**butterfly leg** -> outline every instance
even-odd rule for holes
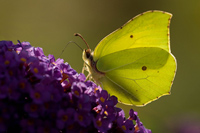
[[[90,73],[89,72],[86,78],[87,81],[87,79],[91,80],[92,78]]]
[[[82,70],[83,75],[84,73],[85,69],[86,71],[86,66],[85,62],[84,62]]]
[[[86,70],[88,73],[87,78],[86,76],[86,81],[87,79],[91,80],[92,78],[91,73],[90,73],[88,68],[85,62],[84,62],[82,70],[83,75]]]

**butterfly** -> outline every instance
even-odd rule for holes
[[[83,58],[85,65],[84,70],[88,71],[91,78],[104,89],[108,91],[112,95],[116,96],[119,102],[129,105],[143,106],[155,100],[164,95],[170,95],[171,88],[175,75],[177,67],[176,60],[172,54],[170,48],[170,39],[169,32],[170,22],[172,14],[166,12],[154,10],[152,11],[148,11],[138,15],[130,20],[125,24],[101,40],[93,52],[88,45],[88,49],[83,50]]]

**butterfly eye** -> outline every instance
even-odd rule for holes
[[[91,54],[90,50],[85,50],[86,54],[86,56],[88,59],[91,55]]]

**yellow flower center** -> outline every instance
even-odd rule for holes
[[[68,116],[66,115],[65,114],[62,118],[63,121],[67,121],[68,120]]]
[[[12,76],[13,76],[13,71],[11,70],[9,70],[9,75]]]
[[[26,62],[26,59],[22,57],[22,58],[19,59],[23,62]]]
[[[79,96],[79,92],[78,91],[74,91],[74,93],[78,96]]]
[[[67,128],[70,130],[72,130],[74,127],[73,123],[71,126],[70,124]]]
[[[3,63],[6,65],[10,64],[10,62],[11,61],[7,60]]]
[[[126,127],[127,126],[123,125],[122,128],[125,132],[126,131]]]
[[[81,115],[79,115],[78,118],[80,121],[83,121],[83,116]]]
[[[103,97],[102,97],[100,98],[101,102],[103,102],[104,104],[105,100]]]
[[[25,83],[23,82],[22,81],[19,85],[21,89],[24,89],[25,87]]]
[[[34,104],[33,105],[32,104],[30,108],[32,112],[35,112],[37,110],[38,106]]]
[[[96,121],[97,126],[101,127],[102,126],[102,122],[98,120],[99,121]]]
[[[40,93],[36,92],[34,95],[36,99],[39,99],[40,97]]]
[[[36,68],[35,68],[32,70],[36,73],[38,73],[40,71]]]
[[[108,112],[106,111],[104,111],[104,114],[108,116]]]

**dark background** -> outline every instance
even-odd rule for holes
[[[58,58],[66,44],[70,41],[74,41],[84,48],[86,47],[83,41],[79,38],[73,36],[73,34],[77,32],[82,34],[93,50],[101,39],[122,25],[136,15],[149,10],[155,9],[169,12],[173,14],[170,30],[171,44],[171,49],[177,60],[178,69],[172,89],[172,94],[169,96],[165,96],[156,101],[153,102],[144,107],[141,107],[118,105],[124,108],[127,116],[130,108],[132,108],[139,113],[138,114],[141,120],[146,127],[152,129],[153,133],[177,133],[177,129],[184,129],[184,131],[197,128],[200,124],[200,83],[199,79],[200,75],[200,9],[200,0],[194,0],[128,0],[124,1],[120,0],[37,0],[0,0],[0,40],[11,40],[17,44],[17,40],[30,42],[34,46],[42,47],[46,55],[51,54]],[[67,47],[61,57],[80,73],[83,65],[82,56],[82,51],[74,44],[67,45]],[[190,130],[190,133],[195,133]]]

